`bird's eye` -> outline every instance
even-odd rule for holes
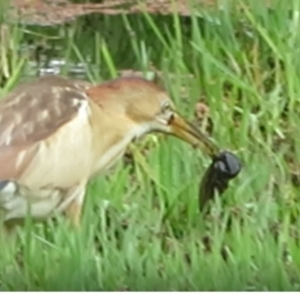
[[[161,111],[163,113],[165,113],[171,110],[171,106],[170,102],[165,102],[162,104]]]

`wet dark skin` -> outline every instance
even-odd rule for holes
[[[220,151],[217,155],[212,156],[212,161],[209,167],[206,171],[200,183],[199,190],[199,205],[200,211],[204,211],[207,207],[208,202],[213,198],[216,191],[221,195],[227,190],[230,179],[231,180],[237,176],[241,170],[242,166],[240,160],[232,153],[228,151]]]

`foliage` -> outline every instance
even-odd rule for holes
[[[299,53],[300,49],[299,20],[299,0],[274,2],[272,9],[266,7],[262,1],[245,1],[238,6],[225,5],[219,10],[195,10],[189,18],[176,15],[160,16],[147,14],[119,16],[96,15],[80,18],[70,25],[40,28],[36,26],[19,27],[11,24],[9,45],[1,44],[1,53],[7,57],[10,71],[2,84],[2,95],[12,88],[18,81],[52,69],[55,59],[65,63],[59,69],[60,74],[82,77],[95,82],[116,76],[120,70],[132,69],[147,73],[159,70],[160,78],[181,112],[192,120],[196,103],[201,98],[210,109],[213,138],[224,148],[233,149],[244,162],[243,172],[231,183],[231,187],[222,198],[216,197],[210,214],[206,216],[200,214],[197,207],[198,187],[203,172],[208,163],[207,157],[181,142],[170,137],[149,138],[142,141],[131,152],[133,160],[120,161],[113,172],[92,182],[88,191],[82,227],[79,232],[72,232],[61,217],[46,224],[28,225],[20,231],[20,242],[10,245],[7,240],[0,245],[0,290],[299,290],[300,279],[299,232],[299,170],[300,146],[298,129],[300,94]]]

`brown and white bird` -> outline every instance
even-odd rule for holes
[[[58,76],[44,76],[27,83],[21,84],[0,101],[0,202],[4,223],[24,219],[29,212],[33,219],[42,220],[64,211],[74,225],[79,225],[87,183],[91,178],[104,172],[116,162],[124,153],[128,145],[138,137],[151,132],[162,132],[176,136],[195,146],[205,146],[202,148],[212,155],[217,151],[211,142],[176,112],[173,104],[166,92],[154,83],[138,77],[120,78],[97,85]]]

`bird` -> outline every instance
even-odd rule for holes
[[[96,83],[73,79],[58,75],[44,75],[19,84],[0,100],[0,209],[4,225],[24,220],[29,214],[33,220],[43,221],[62,213],[76,227],[80,227],[87,186],[90,180],[105,173],[123,156],[128,146],[138,138],[151,133],[163,133],[174,136],[203,151],[213,157],[219,150],[212,141],[179,113],[166,90],[156,83],[141,77],[119,77]]]

